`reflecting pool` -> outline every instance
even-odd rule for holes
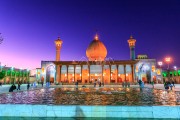
[[[141,88],[128,88],[114,87],[112,88],[79,88],[78,90],[75,88],[45,88],[37,90],[32,90],[19,92],[9,93],[0,94],[0,104],[40,104],[61,105],[125,105],[144,106],[149,105],[147,106],[156,105],[180,105],[180,92],[174,91],[166,91],[158,89],[145,88],[139,89]]]

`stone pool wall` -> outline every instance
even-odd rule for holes
[[[7,117],[5,116],[12,117],[74,117],[104,117],[131,118],[180,118],[180,106],[88,106],[70,105],[72,106],[62,105],[57,106],[55,105],[36,105],[16,104],[0,104],[0,117]]]

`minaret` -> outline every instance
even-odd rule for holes
[[[128,41],[130,49],[130,58],[131,60],[135,60],[135,46],[136,38],[135,40],[131,34],[130,39],[128,39]]]
[[[61,46],[63,42],[64,41],[60,40],[59,36],[57,40],[55,40],[56,52],[56,61],[60,61],[60,54]]]

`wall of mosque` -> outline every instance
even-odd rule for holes
[[[149,82],[154,81],[156,83],[162,83],[163,79],[162,78],[161,69],[156,68],[156,60],[154,59],[140,59],[140,60],[135,66],[135,77],[136,81],[141,80],[142,80],[146,83],[151,83]]]
[[[149,82],[154,81],[156,83],[162,83],[163,80],[160,69],[156,68],[156,60],[154,59],[140,59],[139,62],[132,67],[130,64],[122,65],[104,65],[98,64],[87,66],[89,65],[63,65],[61,66],[61,70],[59,73],[60,78],[57,82],[56,79],[56,68],[55,64],[51,61],[42,61],[41,64],[42,65],[41,69],[37,69],[36,79],[44,82],[48,82],[48,81],[52,83],[58,82],[69,83],[73,83],[76,81],[83,84],[88,83],[94,83],[94,81],[97,81],[102,82],[106,84],[115,84],[125,82],[137,82],[138,80],[142,80],[146,83],[151,83]]]
[[[102,82],[106,84],[113,83],[121,83],[125,81],[128,82],[133,82],[134,79],[132,77],[132,70],[131,65],[90,65],[91,66],[85,65],[75,65],[77,66],[71,65],[63,65],[61,66],[61,70],[59,74],[60,76],[60,80],[58,81],[56,81],[56,68],[53,62],[51,61],[42,61],[41,64],[42,67],[36,69],[36,80],[40,82],[45,82],[45,83],[49,81],[52,83],[58,82],[69,83],[73,83],[76,81],[77,81],[84,84],[87,83],[93,83],[96,81]]]
[[[42,73],[39,75],[38,73],[36,77],[38,77],[36,79],[41,81],[39,82],[45,82],[43,83],[49,82],[54,83],[55,81],[55,76],[56,78],[55,74],[56,76],[55,72],[56,74],[56,69],[55,64],[51,61],[41,61],[41,70],[37,69],[37,73],[38,72]],[[39,78],[40,76],[40,80]]]

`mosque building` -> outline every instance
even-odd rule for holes
[[[135,47],[136,39],[134,39],[131,35],[130,37],[127,42],[128,42],[130,50],[130,59],[128,60],[115,60],[108,58],[106,58],[108,52],[105,46],[99,39],[98,35],[96,34],[94,38],[89,45],[86,50],[86,52],[87,60],[81,61],[61,61],[60,57],[60,53],[62,45],[63,45],[63,41],[59,38],[55,40],[56,54],[56,60],[54,61],[41,61],[41,68],[37,68],[36,71],[36,80],[40,82],[43,82],[60,83],[60,82],[69,84],[73,83],[77,81],[80,83],[85,84],[93,83],[95,81],[100,81],[104,83],[105,84],[120,84],[125,81],[131,83],[135,83],[139,80],[143,80],[144,82],[148,82],[153,81],[162,82],[161,70],[160,69],[156,69],[156,60],[154,59],[148,59],[147,55],[138,55],[136,59],[135,54]]]

